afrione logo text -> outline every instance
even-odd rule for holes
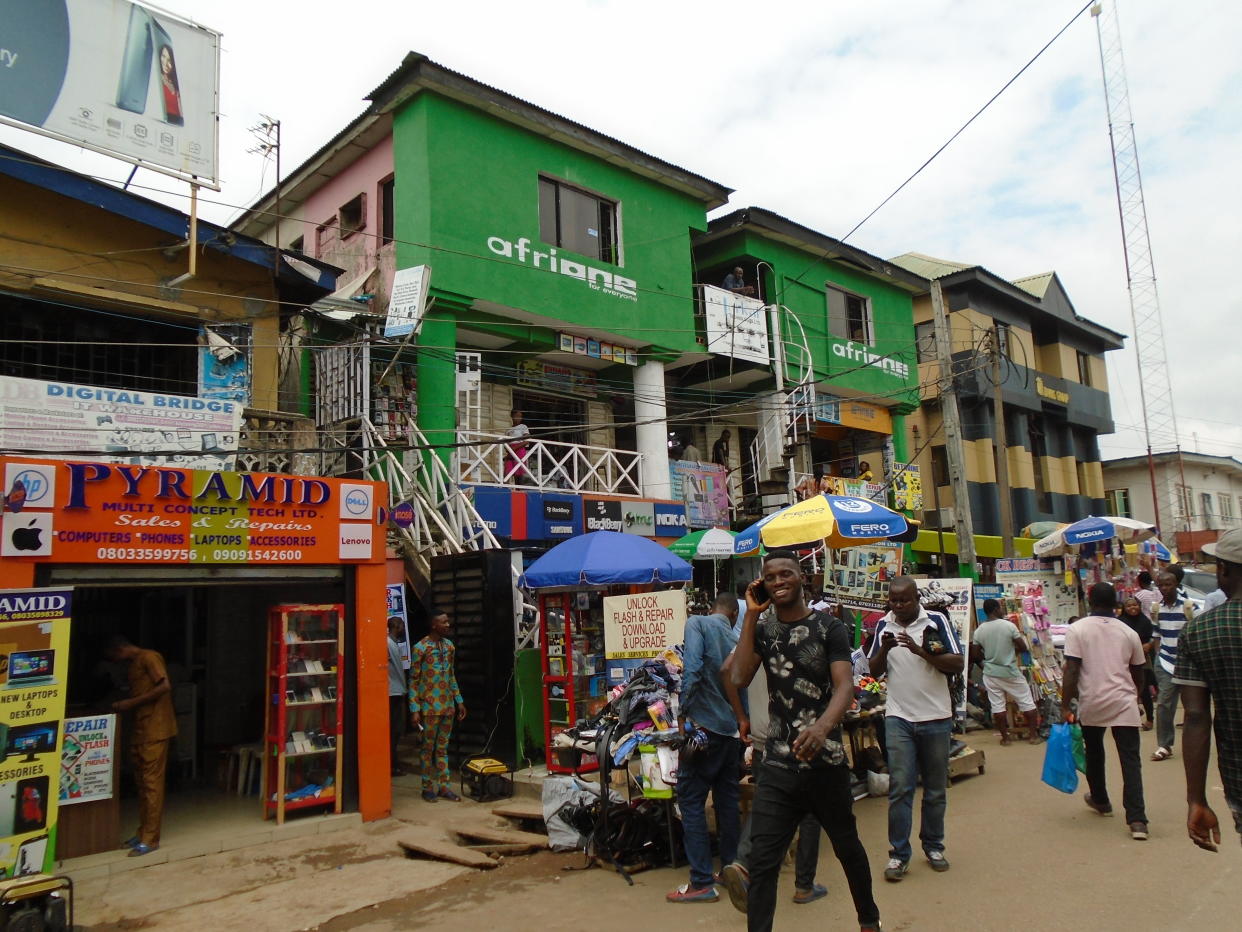
[[[833,354],[846,359],[858,361],[869,367],[873,367],[901,379],[906,379],[909,374],[909,367],[907,363],[889,356],[873,353],[864,344],[856,344],[851,341],[844,343],[834,343],[832,349]]]
[[[582,281],[592,290],[637,302],[637,285],[635,281],[608,271],[596,268],[575,260],[559,257],[555,247],[547,247],[546,252],[532,249],[530,239],[523,236],[512,242],[497,236],[490,236],[487,240],[488,249],[496,255],[515,259],[524,264],[529,264],[536,268]]]

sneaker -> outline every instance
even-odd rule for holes
[[[435,791],[428,789],[423,791],[421,795],[423,800],[427,802],[433,803],[437,802],[438,798]]]
[[[1148,840],[1148,827],[1146,822],[1135,821],[1129,824],[1129,828],[1132,839],[1140,841]]]
[[[795,904],[807,904],[824,897],[828,896],[828,889],[824,886],[817,883],[808,889],[796,889],[792,899]]]
[[[693,887],[686,883],[666,895],[666,901],[674,903],[716,902],[719,898],[715,886]]]
[[[928,861],[934,871],[939,872],[944,872],[950,870],[950,864],[942,851],[938,850],[931,850],[924,853]]]
[[[885,879],[890,882],[900,882],[908,871],[908,862],[899,859],[894,857],[889,859],[884,874]]]
[[[735,862],[724,867],[721,872],[721,881],[726,888],[732,905],[741,913],[746,914],[748,906],[748,898],[749,876],[747,868],[741,864]]]
[[[1087,806],[1102,816],[1113,816],[1113,811],[1111,805],[1105,805],[1097,804],[1089,793],[1084,796],[1084,800]]]

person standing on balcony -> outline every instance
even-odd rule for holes
[[[729,466],[731,432],[726,429],[722,431],[717,440],[713,445],[711,455],[711,461],[715,464],[727,470]]]
[[[532,477],[525,463],[529,450],[530,428],[524,423],[523,410],[515,408],[511,412],[511,426],[503,435],[507,442],[504,463],[504,481],[525,485],[533,484]]]
[[[743,268],[737,265],[725,278],[722,284],[723,288],[736,294],[752,297],[755,297],[755,288],[745,283]]]
[[[682,460],[689,462],[697,462],[701,461],[701,454],[698,448],[695,444],[692,436],[687,436],[682,452]]]

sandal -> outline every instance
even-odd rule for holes
[[[1151,761],[1163,761],[1169,759],[1174,755],[1171,749],[1166,747],[1158,747],[1151,757]]]

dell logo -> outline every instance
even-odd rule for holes
[[[366,491],[360,489],[350,490],[345,499],[345,504],[347,511],[354,515],[360,515],[364,514],[369,510],[370,504],[370,499]]]

